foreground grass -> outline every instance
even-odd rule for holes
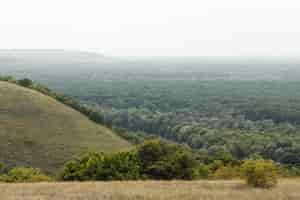
[[[252,200],[300,200],[300,179],[291,179],[289,180],[281,180],[277,188],[269,190],[248,188],[242,181],[194,181],[190,182],[178,181],[156,181],[108,182],[98,182],[76,183],[48,183],[26,184],[0,184],[0,190],[1,200],[86,200],[169,200]]]

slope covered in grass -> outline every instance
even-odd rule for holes
[[[90,151],[96,151],[113,152],[122,150],[128,148],[129,144],[114,134],[111,130],[92,122],[80,113],[47,96],[35,91],[12,84],[0,81],[0,162],[4,163],[7,165],[28,166],[37,167],[50,172],[59,167],[67,160],[74,156]]]

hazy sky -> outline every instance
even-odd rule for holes
[[[7,49],[63,49],[96,51],[107,55],[120,56],[237,56],[300,56],[300,0],[291,0],[0,0],[0,48]]]

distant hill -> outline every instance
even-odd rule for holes
[[[36,167],[49,172],[56,169],[72,157],[90,151],[116,152],[129,147],[129,143],[115,135],[111,130],[90,121],[85,116],[47,96],[35,91],[12,84],[0,81],[0,162],[7,165],[28,166]]]
[[[63,64],[64,63],[75,63],[73,62],[80,63],[80,62],[87,63],[91,62],[94,63],[101,62],[106,59],[105,58],[102,54],[86,52],[76,51],[69,51],[57,49],[58,50],[49,50],[45,49],[41,50],[29,50],[31,49],[25,50],[27,49],[21,50],[17,50],[11,49],[13,50],[0,50],[0,60],[3,61],[7,61],[8,63],[15,62],[17,63],[22,62],[43,62],[44,64],[56,62]]]

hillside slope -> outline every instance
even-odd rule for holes
[[[96,151],[113,152],[128,148],[129,144],[114,134],[111,130],[92,122],[78,112],[64,105],[49,97],[32,90],[28,89],[12,84],[0,81],[0,162],[7,165],[30,166],[37,167],[50,172],[59,167],[67,160],[76,155],[84,153],[88,151]]]

